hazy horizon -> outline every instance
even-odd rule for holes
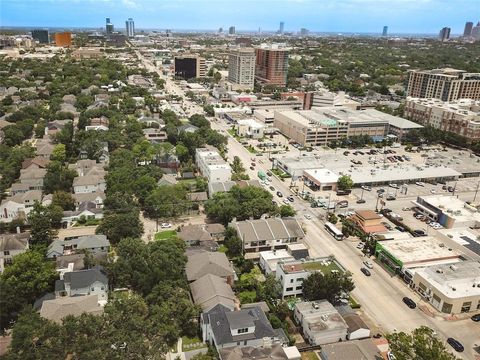
[[[266,32],[278,30],[280,21],[285,23],[285,32],[298,32],[302,27],[316,33],[345,33],[374,34],[381,33],[383,26],[388,25],[390,34],[437,34],[442,27],[447,26],[452,29],[452,34],[461,34],[466,21],[478,22],[472,14],[480,15],[480,2],[476,0],[349,0],[245,0],[241,2],[230,0],[178,0],[172,1],[150,0],[2,0],[0,4],[0,27],[103,28],[106,16],[110,18],[116,29],[120,31],[125,28],[125,20],[130,17],[134,18],[136,29],[167,29],[198,31],[213,31],[221,27],[227,32],[229,26],[235,26],[237,31],[252,32],[260,28]]]

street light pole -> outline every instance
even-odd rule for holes
[[[478,183],[477,181],[477,186],[475,192],[474,198],[472,202],[474,204],[476,200],[477,195],[480,185],[480,180]]]

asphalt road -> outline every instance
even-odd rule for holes
[[[326,256],[333,254],[343,266],[352,272],[352,276],[356,286],[352,294],[362,306],[362,310],[368,315],[377,326],[385,332],[402,331],[410,331],[425,324],[435,330],[440,338],[445,341],[447,337],[454,337],[463,343],[466,350],[462,354],[454,353],[464,359],[475,360],[472,348],[476,344],[480,344],[480,324],[473,322],[469,319],[457,321],[447,321],[429,316],[417,308],[411,311],[402,301],[402,297],[408,296],[419,304],[423,302],[418,295],[412,291],[397,277],[392,277],[378,265],[374,264],[371,277],[367,277],[359,271],[365,258],[360,251],[356,249],[354,243],[347,241],[337,241],[324,229],[322,220],[318,220],[318,216],[324,214],[324,210],[316,208],[312,209],[308,203],[296,196],[292,205],[296,210],[300,221],[304,222],[307,234],[305,241],[310,250],[312,256]],[[257,173],[260,169],[266,172],[271,168],[271,164],[266,155],[258,156],[253,155],[225,131],[230,127],[222,121],[210,118],[212,127],[228,137],[228,160],[233,161],[233,156],[239,156],[251,179],[257,179]],[[149,71],[156,71],[166,82],[165,88],[168,93],[184,96],[184,104],[187,108],[187,115],[198,113],[203,114],[203,109],[186,98],[182,89],[169,78],[165,76],[137,51],[139,58]],[[280,205],[286,196],[293,194],[289,189],[290,180],[280,181],[277,177],[272,177],[271,185],[277,190],[271,194]],[[416,196],[409,196],[395,201],[397,206],[411,206],[410,202]],[[372,208],[372,200],[360,205],[355,204],[356,208]],[[254,172],[249,168],[253,156],[257,160]],[[284,195],[281,199],[275,194],[278,189]],[[313,220],[306,220],[304,214],[310,214]],[[447,349],[451,349],[447,343]]]

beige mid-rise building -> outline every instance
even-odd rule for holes
[[[454,101],[446,102],[436,99],[430,99],[414,98],[408,97],[405,106],[405,115],[408,119],[446,131],[448,131],[463,136],[471,140],[476,140],[480,139],[480,101],[465,99]]]
[[[407,96],[422,98],[434,98],[446,101],[451,101],[465,98],[468,99],[480,100],[480,73],[467,73],[466,71],[449,68],[425,70],[409,70],[408,75]]]
[[[254,86],[255,72],[255,50],[252,48],[239,48],[230,51],[229,56],[228,75],[228,79],[232,84],[232,90],[253,90]]]

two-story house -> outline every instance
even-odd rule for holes
[[[217,351],[223,348],[234,347],[236,346],[243,347],[249,346],[254,347],[269,347],[280,341],[263,311],[260,307],[253,307],[244,309],[237,311],[232,311],[222,305],[218,305],[208,312],[201,314],[201,326],[204,342],[208,342],[212,345],[216,347]]]
[[[24,252],[29,248],[29,243],[30,233],[20,233],[18,234],[4,234],[0,235],[0,273],[2,273],[6,265],[11,264],[13,257]]]
[[[110,243],[105,235],[85,235],[87,236],[82,236],[68,240],[54,240],[49,246],[47,250],[46,258],[55,258],[59,256],[68,255],[74,254],[82,250],[87,250],[94,256],[107,255],[110,248]]]
[[[87,270],[75,271],[65,273],[62,280],[57,280],[55,284],[55,293],[56,297],[68,296],[71,297],[76,296],[97,295],[99,304],[100,302],[106,303],[108,299],[108,279],[101,266],[95,266],[95,267]]]

